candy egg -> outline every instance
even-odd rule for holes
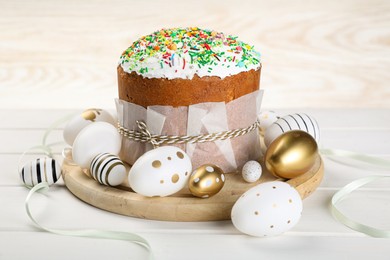
[[[32,187],[42,182],[46,182],[50,185],[58,181],[61,176],[61,168],[59,164],[53,159],[48,157],[42,157],[25,164],[21,170],[20,175],[21,179],[26,186]]]
[[[260,128],[263,132],[276,121],[277,121],[279,117],[276,113],[277,112],[271,111],[261,111],[259,115]]]
[[[205,164],[196,169],[191,175],[189,180],[189,184],[188,184],[191,194],[197,197],[206,198],[210,197],[218,193],[222,188],[224,186],[225,178],[223,171],[218,167],[214,165],[210,164]]]
[[[256,161],[249,161],[245,163],[242,169],[242,173],[243,179],[247,182],[251,183],[257,181],[261,176],[262,172],[262,168],[260,164]]]
[[[115,125],[115,121],[111,114],[103,109],[92,108],[86,110],[79,115],[75,116],[69,120],[64,129],[63,134],[64,139],[66,143],[72,146],[75,139],[79,132],[85,127],[90,124],[94,122],[106,122]]]
[[[123,182],[126,177],[126,169],[123,163],[118,156],[107,153],[102,153],[94,157],[91,163],[90,170],[91,176],[97,181],[101,184],[111,186],[115,186],[119,185]]]
[[[111,154],[118,155],[121,147],[121,137],[116,128],[111,124],[104,122],[97,122],[87,126],[80,131],[75,140],[73,144],[72,153],[73,161],[77,164],[82,168],[87,169],[90,165],[93,158],[98,154],[107,152]]]
[[[318,124],[315,119],[305,114],[301,113],[298,114],[288,115],[279,119],[266,129],[264,139],[265,145],[268,147],[272,142],[274,140],[279,136],[284,133],[288,131],[295,130],[301,130],[306,132],[310,134],[315,139],[318,144],[320,140],[320,132]]]
[[[298,176],[308,171],[314,164],[318,155],[318,149],[317,144],[313,137],[307,133],[299,130],[293,130],[295,131],[290,131],[283,134],[274,140],[268,148],[265,155],[265,167],[275,176],[290,179]]]
[[[291,229],[300,219],[302,211],[302,201],[298,192],[287,183],[278,181],[273,181],[260,184],[248,190],[237,200],[232,209],[231,214],[231,218],[234,226],[240,231],[246,234],[259,237],[279,235]]]
[[[168,196],[177,192],[184,188],[187,183],[189,177],[192,170],[192,165],[189,156],[182,150],[173,146],[164,146],[148,151],[139,158],[137,160],[131,168],[128,177],[130,187],[136,192],[142,195],[150,197],[159,196],[161,197]]]

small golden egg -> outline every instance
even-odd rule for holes
[[[312,168],[318,155],[318,148],[315,139],[309,134],[300,130],[292,130],[281,135],[272,142],[268,148],[265,155],[265,166],[274,176],[289,179],[297,177],[303,174]]]
[[[205,164],[196,169],[191,175],[189,179],[189,183],[188,183],[191,194],[197,197],[203,198],[207,198],[212,196],[218,193],[222,188],[225,182],[225,176],[222,170],[218,166],[210,164]]]

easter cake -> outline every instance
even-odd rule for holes
[[[193,167],[197,167],[206,162],[213,163],[227,172],[234,172],[247,161],[258,158],[260,154],[259,139],[256,129],[262,93],[259,89],[261,67],[260,54],[250,45],[240,41],[236,37],[219,32],[195,27],[162,29],[140,38],[122,53],[117,67],[119,99],[116,100],[118,121],[118,129],[125,138],[122,139],[121,159],[132,165],[141,156],[156,145],[175,145],[190,155]],[[181,137],[189,136],[203,138],[209,134],[216,135],[227,131],[229,137],[223,139],[212,136],[203,141],[189,141]],[[161,136],[178,137],[178,139],[160,138]],[[145,126],[140,126],[138,122],[143,122]],[[142,128],[149,130],[143,132]],[[152,135],[157,137],[152,139]]]
[[[206,102],[228,102],[259,89],[260,74],[261,68],[260,53],[256,52],[252,46],[240,41],[236,37],[211,30],[206,30],[195,27],[185,28],[163,29],[142,37],[125,50],[121,56],[117,69],[119,98],[145,107],[156,105],[183,106]]]

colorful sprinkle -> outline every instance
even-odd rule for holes
[[[140,74],[146,74],[155,69],[163,69],[172,67],[173,71],[184,70],[195,68],[202,68],[211,73],[215,67],[221,67],[228,68],[232,66],[236,68],[258,68],[260,65],[260,53],[255,51],[253,47],[238,40],[237,37],[210,30],[201,29],[197,27],[191,27],[188,28],[161,29],[151,34],[142,37],[131,45],[120,57],[120,64],[125,65],[128,72],[135,71]],[[157,67],[150,68],[151,58]]]

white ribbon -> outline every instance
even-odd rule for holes
[[[154,259],[154,257],[150,246],[147,240],[136,234],[128,232],[111,231],[95,230],[92,229],[88,230],[66,230],[50,229],[43,226],[38,223],[34,218],[30,210],[30,200],[33,195],[37,192],[46,192],[49,190],[49,186],[47,182],[43,182],[36,185],[32,188],[27,196],[25,203],[25,207],[27,214],[32,222],[39,228],[44,231],[59,235],[79,237],[95,238],[104,239],[121,240],[135,243],[140,245],[144,247],[149,253],[149,259]],[[53,157],[53,155],[51,147],[57,145],[63,144],[63,142],[59,142],[47,144],[47,140],[51,132],[62,124],[66,122],[77,114],[72,113],[54,122],[45,132],[42,138],[42,144],[30,148],[23,152],[19,160],[18,169],[20,173],[21,162],[24,156],[30,151],[34,150],[38,150],[42,151],[45,155],[49,157]],[[68,148],[64,148],[62,154],[66,161],[66,152]]]
[[[30,210],[30,200],[33,195],[37,192],[46,192],[49,190],[49,186],[46,182],[42,182],[33,187],[30,191],[26,199],[25,204],[25,208],[28,215],[32,222],[39,228],[47,232],[53,233],[59,235],[79,237],[96,238],[104,239],[121,240],[135,243],[140,245],[144,247],[149,253],[149,259],[154,259],[149,243],[143,238],[139,235],[127,232],[111,231],[96,230],[92,229],[87,230],[68,230],[50,229],[43,226],[38,223],[34,218]]]
[[[369,164],[371,168],[373,166],[379,167],[386,170],[390,170],[390,161],[388,160],[376,157],[350,151],[343,150],[337,149],[320,149],[320,153],[325,156],[326,156],[330,159],[346,165],[356,167],[356,166],[346,162],[341,159],[345,158],[349,158],[352,159]]]
[[[332,214],[339,222],[358,232],[364,233],[373,237],[390,238],[390,231],[380,229],[363,224],[352,219],[343,214],[337,207],[337,204],[347,197],[351,193],[357,189],[367,184],[381,179],[390,178],[390,175],[376,175],[358,179],[348,184],[340,190],[334,194],[331,200],[330,206]],[[358,166],[343,161],[343,158],[353,159],[358,161],[363,162],[371,166],[379,167],[386,170],[390,170],[390,161],[383,159],[371,156],[350,151],[331,149],[321,149],[320,151],[322,155],[326,156],[330,159],[346,165],[348,165],[357,168]]]
[[[337,208],[337,204],[344,199],[352,192],[357,189],[365,185],[374,181],[386,178],[390,178],[390,176],[369,176],[371,177],[362,178],[354,181],[350,183],[334,194],[331,201],[331,210],[333,215],[338,221],[352,229],[366,234],[375,237],[386,238],[390,238],[390,231],[375,228],[358,222],[346,216]]]

